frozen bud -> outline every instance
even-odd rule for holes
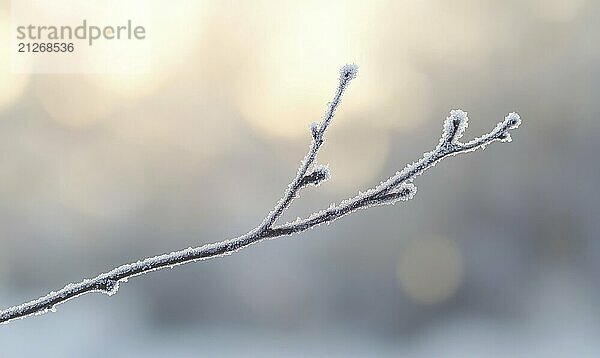
[[[416,193],[417,189],[415,185],[412,183],[404,183],[400,186],[399,190],[400,196],[399,200],[409,200],[413,198]]]
[[[464,132],[468,125],[468,118],[467,113],[461,110],[451,110],[449,118],[448,116],[444,122],[443,133],[443,137],[446,142],[455,143],[461,138]]]
[[[311,173],[304,176],[301,181],[300,186],[313,185],[318,185],[323,182],[329,179],[331,175],[328,167],[323,165],[316,165]]]
[[[521,119],[519,115],[517,113],[513,112],[511,113],[505,117],[505,123],[509,129],[514,129],[518,128],[521,123]]]
[[[340,80],[343,81],[348,81],[353,79],[357,76],[358,70],[358,66],[354,64],[348,64],[343,66],[340,70]]]
[[[312,122],[314,123],[311,123],[310,128],[311,134],[312,136],[315,140],[318,139],[319,135],[319,126],[316,122]]]
[[[396,189],[381,197],[375,200],[379,204],[394,204],[400,201],[407,201],[413,198],[417,190],[416,186],[411,183],[403,183]]]
[[[498,138],[501,142],[511,142],[512,140],[510,133],[504,132],[499,135]]]
[[[112,295],[118,291],[119,286],[119,282],[110,278],[105,278],[96,283],[95,285],[97,289],[109,295]]]

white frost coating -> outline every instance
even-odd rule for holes
[[[307,185],[313,185],[318,186],[322,183],[330,179],[331,175],[328,165],[316,164],[313,168],[310,174],[306,174],[300,184],[301,188]]]
[[[468,120],[467,113],[461,110],[451,110],[450,115],[444,122],[442,140],[452,143],[457,143],[459,139],[463,136],[464,132],[468,126]]]
[[[311,123],[310,128],[309,127],[312,137],[312,138],[316,140],[318,136],[319,132],[319,126],[316,122],[312,122],[314,123]]]
[[[460,110],[453,110],[444,122],[441,138],[436,148],[423,154],[422,158],[408,165],[378,185],[341,202],[303,218],[277,226],[276,221],[287,208],[302,188],[308,185],[317,185],[329,178],[330,172],[327,166],[314,164],[317,153],[324,141],[324,134],[335,115],[335,111],[347,86],[357,75],[357,65],[345,65],[340,71],[339,83],[333,99],[328,106],[322,121],[311,125],[312,140],[307,154],[302,161],[296,175],[275,207],[266,217],[260,226],[239,237],[194,248],[189,248],[148,258],[120,266],[91,279],[85,279],[78,283],[72,283],[57,291],[53,291],[38,299],[0,311],[0,324],[33,315],[39,315],[50,311],[55,312],[58,305],[88,292],[100,292],[112,295],[118,291],[120,283],[127,282],[128,278],[165,268],[170,268],[190,262],[229,255],[246,246],[270,239],[301,232],[324,223],[330,224],[341,217],[358,210],[377,205],[394,204],[400,201],[410,200],[416,194],[416,188],[412,183],[415,178],[447,156],[473,151],[495,141],[505,142],[511,140],[509,131],[517,128],[521,123],[520,117],[515,113],[511,113],[490,132],[466,143],[458,142],[468,125],[467,113]],[[307,174],[312,165],[312,171]]]
[[[340,70],[340,75],[342,79],[352,80],[353,79],[357,77],[358,73],[358,66],[355,64],[348,64],[343,66]]]

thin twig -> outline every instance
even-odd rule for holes
[[[300,190],[310,184],[317,185],[329,178],[329,168],[314,164],[318,152],[324,141],[324,135],[334,116],[335,112],[348,85],[357,75],[357,66],[347,65],[341,68],[338,87],[333,99],[320,123],[311,125],[312,140],[307,154],[301,163],[296,175],[275,207],[258,227],[239,237],[194,248],[189,248],[145,259],[118,267],[91,279],[86,279],[78,283],[67,284],[64,288],[35,300],[0,311],[0,323],[5,323],[15,319],[55,311],[58,305],[88,292],[100,292],[111,295],[117,292],[120,283],[125,282],[132,277],[167,267],[172,267],[190,262],[229,255],[246,246],[268,239],[299,233],[323,223],[329,223],[356,210],[378,205],[390,204],[411,199],[417,191],[412,182],[415,178],[447,156],[473,151],[495,141],[507,142],[511,140],[509,131],[518,127],[522,121],[516,113],[511,113],[490,132],[466,143],[459,142],[468,124],[467,114],[460,110],[453,110],[444,122],[443,133],[435,149],[424,154],[422,158],[399,171],[375,187],[321,211],[312,214],[305,218],[277,226],[276,222],[289,206]]]

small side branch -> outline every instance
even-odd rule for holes
[[[312,139],[308,152],[302,161],[296,175],[273,210],[268,214],[260,225],[246,234],[239,237],[194,248],[189,248],[141,260],[120,266],[93,278],[70,284],[35,300],[0,311],[0,323],[6,323],[13,320],[56,310],[56,306],[81,295],[92,292],[100,292],[111,295],[117,292],[120,283],[126,282],[130,278],[167,267],[172,267],[201,260],[229,255],[244,247],[264,240],[302,232],[308,229],[324,223],[328,223],[355,211],[373,206],[393,204],[411,199],[417,190],[413,183],[415,178],[444,158],[461,153],[470,152],[496,141],[503,142],[511,142],[510,131],[516,129],[521,123],[520,117],[515,113],[511,113],[490,132],[465,143],[459,141],[468,126],[468,118],[466,113],[460,110],[453,110],[444,122],[442,134],[438,144],[432,151],[425,153],[421,159],[408,165],[378,185],[364,192],[301,219],[276,226],[277,221],[297,196],[302,188],[312,185],[318,185],[330,178],[330,172],[327,166],[315,165],[316,156],[324,141],[324,134],[334,118],[335,112],[348,85],[357,75],[357,65],[347,65],[341,68],[338,86],[321,122],[312,124],[310,128]]]
[[[333,99],[329,104],[321,123],[317,124],[313,123],[310,128],[311,128],[312,141],[308,152],[301,164],[294,179],[292,180],[283,196],[272,211],[267,216],[261,225],[255,230],[260,231],[270,228],[287,208],[295,197],[298,191],[306,182],[306,173],[315,160],[318,152],[324,141],[324,135],[335,114],[335,112],[347,87],[352,79],[356,78],[358,71],[358,67],[353,64],[349,64],[342,67],[340,71],[339,83]]]

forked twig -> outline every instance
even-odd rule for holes
[[[467,114],[460,110],[453,110],[444,122],[443,132],[438,144],[432,151],[425,153],[421,159],[408,165],[375,187],[321,211],[316,212],[305,218],[279,225],[274,225],[298,194],[301,189],[309,185],[317,185],[329,178],[329,169],[325,166],[314,164],[317,154],[324,141],[324,135],[334,116],[335,112],[348,85],[357,75],[357,65],[345,65],[340,71],[339,83],[333,99],[329,104],[322,121],[311,125],[312,141],[308,152],[301,163],[296,175],[275,207],[258,227],[239,237],[194,248],[189,248],[141,260],[115,268],[92,279],[86,279],[78,283],[72,283],[59,290],[32,301],[0,311],[0,324],[19,318],[54,311],[56,306],[80,295],[91,292],[101,292],[111,295],[117,292],[120,283],[125,282],[132,277],[167,267],[172,267],[190,262],[232,254],[242,248],[263,240],[301,232],[323,223],[329,223],[351,212],[376,205],[391,204],[413,198],[417,188],[412,184],[413,179],[447,156],[473,151],[495,141],[511,142],[509,131],[518,127],[522,121],[516,113],[511,113],[489,133],[465,143],[459,141],[468,125]]]

